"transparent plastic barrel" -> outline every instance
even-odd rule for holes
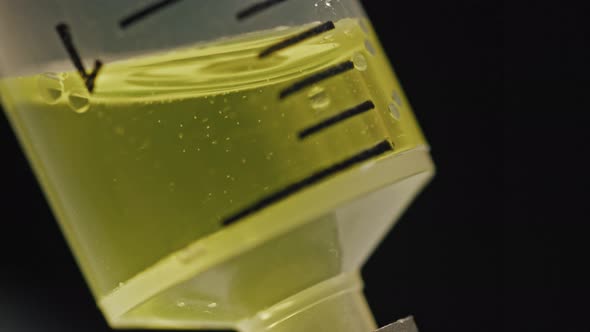
[[[370,331],[375,325],[363,296],[358,271],[367,257],[433,173],[428,148],[402,90],[360,5],[354,0],[305,0],[129,1],[25,0],[0,3],[0,93],[2,104],[102,312],[113,327],[184,328],[227,328],[246,332],[267,331]]]

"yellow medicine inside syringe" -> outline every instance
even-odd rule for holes
[[[425,144],[406,100],[372,31],[358,20],[346,19],[335,23],[337,28],[263,58],[257,56],[262,50],[310,27],[288,28],[253,34],[162,54],[106,64],[98,76],[94,93],[88,95],[77,73],[56,73],[2,80],[0,87],[5,93],[5,105],[74,251],[97,299],[116,297],[130,279],[141,279],[142,272],[192,243],[226,229],[223,221],[283,189],[385,142],[393,149],[349,167],[353,168],[391,154],[400,154]],[[320,257],[329,252],[335,229],[320,225],[320,237],[294,242],[284,251],[311,250]],[[351,60],[354,68],[306,87],[284,98],[278,97],[284,89],[316,73]],[[338,122],[302,139],[299,134],[304,130],[366,101],[374,103],[373,109]],[[320,276],[337,274],[340,267],[322,263],[320,258],[311,273]],[[233,310],[211,301],[206,301],[208,315]],[[181,310],[192,300],[189,293],[186,301],[176,301],[176,306],[166,310]],[[281,279],[298,278],[295,267],[289,267],[290,273],[281,272]],[[325,196],[324,200],[337,199],[341,193],[336,189]],[[290,217],[279,211],[274,217],[276,224]],[[128,295],[125,301],[138,304],[146,298],[131,299]],[[160,314],[158,309],[147,313],[157,320]],[[158,280],[167,278],[164,270],[158,274]],[[278,288],[269,277],[269,289]],[[231,248],[235,242],[228,240],[226,246]],[[192,299],[207,296],[195,293]],[[304,188],[293,194],[305,194]]]

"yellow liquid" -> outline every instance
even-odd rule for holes
[[[0,84],[4,104],[74,252],[98,300],[122,291],[131,278],[141,279],[144,271],[174,253],[215,233],[223,233],[235,225],[223,227],[223,221],[264,198],[386,140],[395,149],[382,156],[403,153],[425,144],[406,100],[372,31],[362,28],[358,20],[346,19],[337,22],[335,29],[261,59],[257,56],[262,50],[313,25],[251,34],[215,43],[105,65],[97,79],[94,94],[88,95],[77,73],[46,74],[30,77],[3,79]],[[375,108],[334,125],[304,139],[297,137],[302,130],[367,100],[373,101]],[[353,69],[309,86],[283,99],[279,98],[281,91],[296,82],[345,61],[354,61]],[[322,238],[301,237],[290,250],[307,241],[309,254],[328,252],[336,230],[329,220],[318,224]],[[318,280],[338,273],[341,267],[312,262]],[[223,240],[228,253],[242,239],[238,233],[235,241]],[[260,269],[264,261],[243,266],[246,276],[248,267]],[[280,278],[300,278],[284,271]],[[130,306],[142,299],[129,295]],[[339,195],[336,191],[325,197],[327,201]],[[147,314],[157,318],[160,312],[153,310]],[[279,223],[285,218],[279,214],[273,222]],[[171,310],[181,310],[184,305],[178,303]]]

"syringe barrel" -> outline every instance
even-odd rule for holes
[[[113,327],[226,328],[244,326],[258,313],[327,280],[355,275],[374,247],[434,172],[426,143],[407,100],[358,0],[285,0],[137,1],[21,0],[0,3],[0,96],[4,109],[28,157],[95,298]],[[360,308],[355,296],[342,300]]]

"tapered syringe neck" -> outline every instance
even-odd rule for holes
[[[267,331],[280,332],[312,331],[317,332],[367,332],[376,330],[375,323],[362,292],[363,282],[356,272],[338,276],[311,287],[288,298],[258,313],[254,318],[243,321],[238,325],[241,332],[263,332]]]

